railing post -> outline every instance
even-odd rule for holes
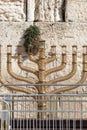
[[[2,102],[2,110],[1,123],[1,130],[11,130],[10,121],[10,108],[11,110],[10,105],[10,101],[9,103],[8,98],[6,102],[6,97],[4,97],[4,100]]]

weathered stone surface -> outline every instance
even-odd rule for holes
[[[24,5],[23,0],[21,1],[0,1],[0,21],[15,21],[13,22],[20,21],[24,21],[25,20]]]
[[[63,1],[61,0],[51,0],[51,3],[50,0],[44,0],[46,1],[42,0],[36,0],[35,3],[35,21],[62,21],[62,5]]]
[[[26,21],[24,20],[31,21],[51,21],[55,22],[60,21],[82,22],[86,22],[87,20],[87,10],[86,12],[87,5],[87,1],[85,0],[55,0],[51,0],[51,3],[50,0],[26,0],[28,1],[20,0],[0,0],[0,21]]]
[[[87,1],[85,0],[67,0],[66,11],[66,21],[77,22],[86,22],[87,20],[87,14],[86,16],[87,12]]]
[[[35,15],[34,16],[35,11],[35,0],[28,0],[26,4],[25,2],[25,6],[27,3],[26,12],[27,10],[26,18],[27,16],[27,21],[34,21],[35,17],[34,19]]]
[[[23,20],[31,21],[35,21],[33,20],[38,21],[63,21],[62,11],[63,1],[64,0],[52,0],[50,3],[50,0],[26,0],[28,1],[20,0],[21,1],[15,0],[0,0],[0,21],[25,21]]]

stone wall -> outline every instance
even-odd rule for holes
[[[52,0],[52,2],[50,2],[50,0],[23,0],[8,0],[6,1],[0,0],[0,21],[25,21],[23,20],[31,21],[35,21],[33,20],[38,21],[61,21],[62,19],[62,9],[63,1],[61,0]]]
[[[83,45],[86,45],[87,41],[87,24],[85,23],[64,23],[53,23],[49,22],[45,23],[43,22],[39,22],[35,24],[40,27],[41,31],[41,36],[45,41],[46,39],[46,55],[48,58],[48,53],[50,50],[50,46],[54,44],[57,46],[57,60],[47,65],[48,70],[49,69],[53,67],[59,66],[61,62],[62,46],[62,45],[66,45],[67,46],[66,50],[67,58],[67,63],[65,68],[61,71],[60,71],[48,76],[47,80],[57,78],[55,77],[59,77],[67,75],[72,69],[72,47],[73,45],[77,45],[77,68],[76,72],[73,77],[68,80],[59,83],[76,83],[81,79],[82,75],[83,68],[82,64],[83,58],[82,56],[83,52]],[[26,22],[26,25],[25,22],[21,22],[21,25],[20,22],[12,23],[1,22],[0,24],[2,32],[0,35],[0,39],[2,46],[2,74],[4,79],[10,83],[16,82],[21,83],[13,78],[8,74],[6,65],[7,63],[7,45],[10,44],[12,45],[12,53],[14,57],[16,53],[17,53],[17,49],[16,48],[18,44],[21,44],[22,46],[23,41],[22,37],[24,30],[32,24],[32,22],[30,23]],[[13,72],[14,72],[19,75],[30,77],[32,80],[34,77],[35,81],[37,79],[32,75],[31,74],[20,69],[19,68],[17,62],[18,57],[17,59],[13,58],[12,63],[13,61],[12,68]],[[26,54],[27,53],[23,53],[24,58],[23,60],[23,64],[26,66],[30,66],[37,69],[37,67],[31,62],[27,59]],[[86,90],[85,86],[75,90],[76,91],[81,91],[85,92]],[[86,83],[86,82],[87,81],[83,82]]]
[[[67,21],[76,22],[86,22],[87,20],[87,14],[86,16],[87,12],[87,1],[85,0],[67,0],[66,11],[66,21],[69,22]]]
[[[45,21],[51,21],[55,22],[60,21],[64,21],[69,22],[67,21],[74,22],[86,22],[87,20],[87,10],[86,12],[87,5],[87,1],[85,0],[50,0],[52,1],[48,0],[0,0],[0,21],[15,21],[13,22],[20,21]]]

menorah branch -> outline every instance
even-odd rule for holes
[[[52,84],[63,81],[70,79],[76,72],[77,68],[77,55],[75,54],[73,54],[72,59],[72,69],[70,73],[62,77],[59,77],[55,79],[48,81],[48,84]]]
[[[37,59],[31,54],[28,55],[29,60],[37,64]]]
[[[35,93],[28,88],[19,87],[15,86],[11,86],[7,85],[9,86],[5,86],[6,88],[13,91],[22,92],[28,94],[33,94]],[[4,80],[4,79],[1,74],[0,72],[0,83],[3,84],[8,84],[8,82]]]
[[[22,55],[18,55],[18,64],[21,69],[28,72],[35,74],[37,77],[38,79],[38,71],[33,68],[28,67],[23,65],[22,60]]]
[[[83,66],[81,78],[76,84],[81,84],[86,80],[87,74],[87,54],[83,54]],[[68,91],[78,88],[80,86],[69,86],[65,87],[62,87],[58,89],[51,91],[50,94],[59,94],[59,93]]]
[[[34,84],[36,82],[33,80],[28,78],[18,75],[12,71],[12,67],[11,58],[12,57],[11,53],[7,53],[7,70],[10,75],[14,78],[18,80],[30,83]]]
[[[86,72],[87,72],[87,55],[85,54],[83,54],[83,71]]]
[[[47,64],[54,61],[55,59],[56,61],[56,54],[52,54],[52,56],[46,60],[46,64]]]
[[[65,92],[78,88],[80,86],[68,86],[66,87],[62,87],[58,89],[52,90],[54,91],[49,92],[49,94],[57,94]],[[87,72],[83,72],[81,78],[76,84],[81,84],[85,81],[87,76]]]
[[[60,66],[56,67],[53,68],[46,71],[46,76],[50,75],[50,74],[55,72],[58,71],[59,71],[65,68],[66,64],[66,54],[62,54],[62,61]]]

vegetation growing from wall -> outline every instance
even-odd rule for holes
[[[38,49],[38,45],[40,37],[40,30],[38,26],[34,25],[30,25],[30,27],[28,27],[25,31],[23,36],[24,40],[24,44],[23,45],[25,49],[25,50],[27,53],[30,52],[34,52]]]

